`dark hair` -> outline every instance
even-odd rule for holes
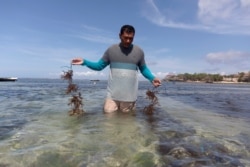
[[[125,32],[130,33],[134,33],[135,35],[135,30],[133,26],[131,25],[123,25],[120,30],[120,34],[123,34]]]

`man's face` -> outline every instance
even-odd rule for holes
[[[134,33],[132,32],[125,32],[127,31],[124,32],[121,34],[120,35],[121,42],[123,47],[127,48],[132,44],[134,36]]]

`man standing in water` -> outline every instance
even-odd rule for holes
[[[105,52],[102,58],[97,62],[92,62],[82,58],[74,58],[71,63],[74,65],[84,65],[93,70],[100,71],[110,64],[110,72],[108,81],[107,92],[107,97],[105,101],[104,108],[104,113],[110,113],[119,110],[123,112],[128,112],[135,109],[135,103],[137,98],[138,86],[138,75],[137,71],[138,67],[143,76],[149,80],[155,87],[161,86],[161,81],[152,74],[146,65],[144,57],[144,53],[142,49],[137,46],[132,44],[135,34],[135,30],[133,26],[129,25],[125,25],[121,27],[119,36],[121,41],[119,44],[115,44],[109,47]]]

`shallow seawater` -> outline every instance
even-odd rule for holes
[[[146,97],[146,91],[153,88],[148,82],[140,82],[136,112],[126,114],[122,113],[104,114],[102,108],[106,93],[106,81],[100,81],[95,84],[87,80],[76,80],[83,98],[85,114],[79,118],[67,115],[70,108],[68,104],[70,96],[65,94],[67,83],[59,79],[21,79],[13,83],[0,83],[0,166],[13,166],[38,167],[42,166],[61,167],[95,167],[99,166],[110,167],[131,167],[135,166],[148,167],[156,166],[160,167],[171,166],[176,167],[217,166],[239,167],[250,166],[250,102],[250,84],[208,84],[186,83],[164,83],[157,91],[159,103],[153,115],[147,115],[141,111],[150,103]]]

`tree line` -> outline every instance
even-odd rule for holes
[[[164,79],[164,80],[169,81],[184,81],[182,82],[190,81],[194,81],[211,82],[219,82],[224,80],[224,78],[232,78],[230,79],[237,78],[238,83],[239,82],[250,82],[250,71],[246,73],[242,72],[241,72],[237,74],[225,75],[216,74],[198,73],[191,74],[187,73],[174,75],[167,75]]]

